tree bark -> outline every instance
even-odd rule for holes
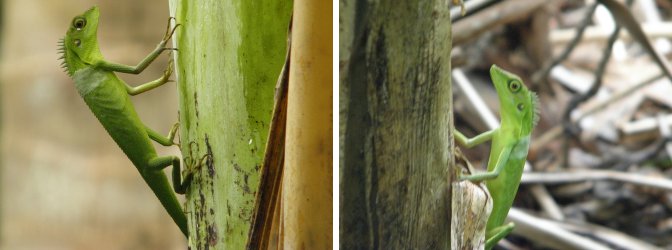
[[[194,178],[188,191],[185,211],[189,220],[189,246],[193,249],[242,249],[246,246],[254,208],[255,198],[273,104],[275,83],[285,58],[286,32],[291,12],[291,2],[276,0],[246,1],[235,2],[207,0],[200,1],[170,0],[171,14],[180,25],[172,42],[180,50],[174,53],[180,103],[180,135],[181,149],[185,164],[183,171],[194,171]],[[203,164],[198,163],[204,158]]]
[[[340,237],[342,249],[448,249],[450,245],[450,168],[453,164],[452,135],[450,53],[451,48],[450,21],[448,1],[438,0],[389,1],[367,1],[341,0],[341,42],[341,103],[342,141],[340,183]]]

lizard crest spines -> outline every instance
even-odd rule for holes
[[[60,55],[59,60],[61,60],[61,64],[60,65],[63,70],[70,76],[72,76],[68,68],[67,60],[65,60],[67,51],[64,43],[65,38],[61,38],[58,42],[58,52],[61,56]]]

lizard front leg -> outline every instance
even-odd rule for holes
[[[491,140],[497,130],[492,130],[484,132],[472,138],[467,138],[466,136],[456,129],[454,129],[455,141],[456,139],[457,143],[465,147],[470,148],[471,148],[484,142]]]
[[[167,41],[171,38],[174,33],[176,29],[181,24],[177,24],[171,29],[170,21],[174,19],[173,17],[170,17],[168,21],[168,25],[164,36],[162,40],[153,51],[140,62],[137,66],[132,66],[110,62],[104,60],[100,60],[96,65],[96,67],[111,71],[134,74],[138,74],[142,72],[152,62],[157,58],[159,54],[166,50],[178,50],[174,48],[166,48]]]
[[[492,171],[481,173],[476,173],[466,176],[460,176],[460,180],[479,181],[488,180],[492,179],[497,178],[505,167],[510,155],[510,153],[512,150],[512,146],[505,146],[501,151],[497,159],[495,167]]]
[[[131,95],[136,95],[151,90],[164,84],[170,81],[169,78],[173,71],[172,69],[173,63],[173,61],[172,56],[167,67],[164,71],[164,73],[161,77],[157,79],[140,85],[136,87],[133,87],[129,85],[124,82],[128,94]]]
[[[150,138],[151,139],[164,146],[180,145],[179,143],[175,143],[174,140],[176,133],[179,127],[179,123],[175,123],[172,127],[167,136],[164,136],[148,127],[145,124],[145,129],[147,133]]]

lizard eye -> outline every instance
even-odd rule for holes
[[[514,93],[518,92],[519,91],[521,87],[521,83],[517,80],[513,80],[509,82],[509,89]]]
[[[77,29],[78,30],[80,30],[85,27],[86,23],[86,20],[83,18],[76,18],[73,22],[73,27]]]

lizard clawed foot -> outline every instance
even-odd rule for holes
[[[195,141],[189,142],[189,155],[183,158],[186,172],[184,184],[184,190],[186,190],[190,185],[195,173],[207,162],[212,160],[212,154],[208,153],[203,156],[198,160],[196,160],[192,157],[194,152],[193,149],[195,144],[198,152],[198,145]]]
[[[169,17],[166,32],[162,41],[165,42],[169,40],[171,38],[175,31],[177,27],[178,27],[182,24],[176,24],[171,30],[171,20],[177,20],[173,17]]]
[[[163,78],[167,80],[173,72],[174,60],[172,56],[171,56],[169,60],[168,66],[167,67],[164,71]]]
[[[200,169],[204,164],[205,163],[212,160],[212,154],[208,153],[204,155],[203,155],[196,166],[196,169]]]
[[[189,153],[187,156],[183,157],[183,160],[185,164],[185,167],[189,168],[188,167],[193,165],[194,161],[192,157],[193,153],[193,144],[195,144],[198,146],[195,141],[192,141],[188,143],[189,147]]]
[[[204,155],[198,160],[197,160],[192,157],[194,154],[194,145],[196,145],[196,151],[198,151],[198,145],[195,141],[191,141],[189,144],[189,155],[185,157],[184,158],[185,166],[187,167],[187,171],[191,172],[190,174],[194,172],[194,170],[197,170],[201,168],[203,164],[207,162],[207,160],[212,160],[212,154],[208,153]]]
[[[181,146],[179,141],[177,142],[174,141],[174,139],[176,135],[179,130],[179,121],[172,126],[172,127],[169,133],[169,138],[172,138],[171,143],[172,141],[173,145],[177,145],[179,147]],[[170,81],[169,79],[168,81]]]

